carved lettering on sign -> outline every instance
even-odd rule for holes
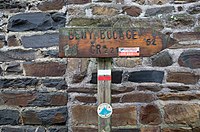
[[[132,47],[140,47],[139,55],[142,56],[150,56],[157,53],[166,48],[172,45],[175,42],[170,37],[161,33],[154,31],[150,29],[145,29],[139,28],[141,29],[131,28],[64,28],[60,30],[60,38],[59,47],[60,57],[119,57],[118,52],[118,48],[123,47],[131,48]]]
[[[118,48],[109,47],[111,48],[109,48],[105,45],[101,46],[103,45],[98,44],[96,45],[91,45],[90,48],[90,53],[95,55],[96,54],[111,54],[115,52],[115,49],[117,53]]]
[[[136,36],[138,35],[136,31],[137,30],[129,29],[125,31],[123,30],[96,30],[92,31],[88,29],[89,30],[74,30],[64,31],[64,33],[68,38],[70,40],[77,39],[75,40],[86,39],[102,39],[102,40],[106,39],[110,40],[108,39],[122,39],[120,40],[127,39],[137,39]]]

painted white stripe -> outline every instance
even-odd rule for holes
[[[138,47],[126,48],[128,47],[120,47],[118,48],[119,52],[139,52],[140,48]]]
[[[109,75],[111,75],[111,70],[98,70],[98,76]]]

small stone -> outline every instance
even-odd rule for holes
[[[30,62],[26,62],[28,63],[23,63],[23,65],[26,77],[27,76],[33,76],[40,77],[53,76],[51,77],[59,76],[63,76],[65,74],[66,68],[66,64],[64,64],[56,62],[42,62],[38,63]]]
[[[112,78],[111,83],[120,84],[122,81],[122,77],[123,71],[112,71],[111,76]]]
[[[120,101],[121,97],[113,96],[112,95],[111,102],[114,103],[120,103]]]
[[[145,4],[145,0],[132,0],[135,2],[141,5]]]
[[[0,36],[0,48],[4,48],[3,47],[5,44],[5,36],[1,35]]]
[[[67,13],[69,14],[67,15],[76,16],[84,16],[86,14],[84,10],[85,9],[83,9],[79,7],[72,7],[70,8],[69,6]]]
[[[67,4],[86,4],[91,2],[91,0],[67,0]]]
[[[45,105],[50,106],[63,106],[67,105],[68,101],[68,97],[66,93],[52,93],[54,94],[48,93],[50,94],[46,94],[45,97],[47,101],[45,103],[47,104],[43,104],[40,106],[47,106]]]
[[[153,71],[138,71],[129,73],[129,76],[128,81],[140,83],[149,82],[162,83],[164,76],[164,72],[162,71],[157,71],[151,70]]]
[[[187,128],[183,127],[185,128],[164,128],[163,127],[162,132],[195,132],[191,129],[193,128]]]
[[[127,59],[121,58],[117,58],[115,59],[114,60],[114,64],[119,67],[123,67],[132,68],[136,66],[142,65],[142,59],[140,58],[125,58]]]
[[[196,84],[198,81],[200,77],[200,76],[196,75],[192,73],[184,72],[170,72],[168,73],[167,82],[168,82],[184,83],[185,84]]]
[[[92,96],[75,96],[75,100],[80,101],[78,102],[89,103],[96,103],[97,101],[96,97]],[[112,97],[111,102],[114,103],[119,103],[120,101],[120,97]]]
[[[111,0],[97,0],[97,2],[104,2],[109,3],[113,1]]]
[[[21,39],[22,45],[26,48],[46,48],[54,46],[58,46],[59,40],[59,34],[57,33],[45,33],[47,34],[40,35],[24,36],[23,35]]]
[[[68,132],[68,128],[65,126],[56,126],[52,127],[52,125],[49,129],[48,127],[49,132]]]
[[[133,102],[148,103],[149,103],[155,100],[155,98],[153,94],[148,93],[144,93],[140,92],[141,93],[132,93],[123,95],[123,98],[122,96],[121,100],[124,104],[125,102],[127,103],[131,102],[129,103]]]
[[[173,14],[175,15],[170,15],[166,16],[166,24],[168,28],[181,29],[185,29],[187,27],[193,27],[195,24],[195,20],[194,16],[193,16],[186,14]]]
[[[158,125],[162,122],[161,119],[161,114],[159,108],[157,106],[149,104],[150,105],[143,106],[141,107],[140,116],[140,122],[145,125]]]
[[[58,10],[62,9],[62,8],[65,4],[65,0],[47,0],[49,1],[45,1],[39,4],[37,5],[39,6],[37,6],[39,10],[43,11],[54,10]]]
[[[101,24],[98,25],[105,27],[113,27],[111,26],[115,25],[115,27],[122,27],[122,24],[124,28],[125,27],[130,28],[131,27],[133,23],[130,18],[131,17],[129,17],[125,15],[121,15],[117,17],[113,17],[112,19],[108,20],[104,19],[104,22],[103,20]]]
[[[22,120],[25,125],[60,125],[58,124],[62,125],[65,125],[67,120],[67,109],[66,107],[62,107],[60,108],[53,108],[37,109],[39,110],[35,109],[26,109],[23,111],[22,112]]]
[[[183,11],[183,7],[182,6],[178,6],[177,8],[179,12],[182,11]]]
[[[1,76],[3,72],[2,68],[0,68],[0,76]]]
[[[72,127],[73,132],[98,132],[98,129],[93,127],[84,127],[78,126],[76,127]]]
[[[61,27],[64,27],[65,25],[66,17],[65,19],[64,14],[60,13],[48,14],[49,13],[36,12],[32,12],[30,13],[26,13],[14,15],[15,16],[10,17],[8,24],[8,31],[18,32],[27,31],[31,31],[29,30],[36,31],[44,31],[52,29],[57,29]]]
[[[97,26],[97,25],[102,23],[101,19],[87,18],[72,18],[68,25],[71,26]]]
[[[147,91],[158,92],[162,90],[162,87],[158,85],[139,85],[141,86],[137,86],[137,90],[142,91]]]
[[[88,87],[90,88],[86,87],[74,87],[76,88],[72,87],[69,87],[67,90],[68,93],[75,93],[73,92],[78,93],[86,93],[93,94],[97,93],[97,89],[96,88],[92,88]]]
[[[200,26],[199,26],[198,26],[194,28],[195,33],[196,32],[200,32]],[[199,21],[199,25],[200,25],[200,19],[197,21]]]
[[[119,4],[124,4],[124,0],[116,0],[116,3]]]
[[[53,50],[42,51],[42,54],[44,57],[57,58],[59,57],[59,52],[60,51],[56,50],[51,49]]]
[[[180,56],[178,60],[179,65],[184,67],[188,67],[192,69],[200,68],[200,50],[187,50],[189,51],[184,51]]]
[[[1,0],[0,3],[0,9],[2,9],[10,12],[11,13],[16,13],[22,11],[22,12],[25,11],[26,7],[29,3],[28,1],[15,1],[5,0]]]
[[[158,94],[157,97],[161,100],[165,100],[163,101],[170,100],[179,100],[184,101],[199,100],[200,98],[200,94],[191,94],[193,93],[189,94],[184,94],[178,93],[180,94],[174,93],[169,93],[167,94]]]
[[[98,121],[97,117],[98,117],[96,110],[97,108],[95,106],[81,105],[75,105],[77,106],[73,106],[72,109],[72,122],[73,126],[88,125],[96,125],[97,127]],[[83,114],[84,113],[86,114]]]
[[[136,6],[124,6],[123,8],[122,6],[123,13],[124,13],[133,17],[137,17],[142,13],[142,9]]]
[[[190,14],[199,14],[200,12],[200,4],[198,5],[199,4],[191,6],[187,9],[187,12]]]
[[[175,10],[174,6],[164,6],[166,7],[161,7],[151,8],[146,10],[145,15],[146,17],[153,16],[161,15],[171,13],[174,11],[175,11]]]
[[[199,132],[200,131],[200,127],[198,125],[197,127],[193,127],[192,131],[193,129],[193,132]]]
[[[174,0],[174,4],[184,4],[188,3],[197,2],[199,0]]]
[[[5,78],[3,79],[4,78],[0,79],[0,88],[23,88],[34,87],[34,88],[38,85],[39,81],[38,79],[34,78],[24,78],[8,79]]]
[[[187,44],[183,44],[177,43],[170,47],[168,48],[171,49],[182,49],[195,48],[200,48],[200,44],[195,44],[188,42]]]
[[[111,132],[140,132],[140,129],[136,128],[115,128],[111,130],[113,131]]]
[[[189,90],[189,88],[191,87],[182,85],[180,86],[168,86],[166,87],[174,91],[185,91]]]
[[[19,41],[16,37],[15,35],[11,35],[13,36],[8,36],[7,45],[10,47],[20,46],[20,42]]]
[[[44,127],[40,127],[26,126],[4,126],[6,127],[2,127],[1,132],[36,132],[34,131],[40,132],[44,132],[45,130],[45,128]]]
[[[23,106],[28,106],[28,104],[36,98],[36,95],[31,93],[19,93],[5,92],[1,92],[0,95],[0,101],[1,99],[0,104],[3,105],[7,105],[16,106],[25,107]]]
[[[111,122],[112,122],[112,126],[116,127],[123,126],[132,126],[137,124],[137,116],[136,107],[132,105],[133,106],[124,106],[120,108],[113,108],[113,112]]]
[[[73,70],[73,72],[77,70],[82,71],[80,72],[84,72],[88,70],[87,69],[89,63],[89,59],[87,58],[68,58],[67,62],[68,60],[67,70],[68,72],[72,72]]]
[[[0,109],[0,125],[19,125],[20,114],[18,110],[6,109]]]
[[[72,83],[79,83],[83,81],[83,80],[87,75],[86,70],[85,72],[79,73],[74,74],[73,76]]]
[[[68,74],[67,78],[68,82],[73,83],[78,83],[82,82],[85,77],[87,76],[87,72],[89,63],[89,59],[87,58],[68,58],[67,62],[68,61],[66,72],[67,74],[68,72]]]
[[[0,31],[3,31],[3,26],[5,23],[4,23],[4,20],[1,18],[1,16],[0,16]],[[1,15],[1,14],[0,14]]]
[[[65,13],[54,12],[56,13],[51,13],[51,16],[53,21],[52,25],[52,29],[55,30],[59,29],[63,27],[65,27],[66,19]]]
[[[45,106],[63,106],[67,105],[68,99],[68,97],[66,93],[57,92],[51,93],[41,93],[31,92],[34,96],[35,94],[35,98],[29,102],[28,103],[27,105],[30,106],[42,106],[40,107]]]
[[[143,19],[132,19],[132,24],[134,27],[143,28],[152,28],[152,26],[155,30],[160,31],[164,29],[163,22],[162,24],[161,20],[157,19],[145,18],[141,18]]]
[[[199,32],[178,32],[173,34],[173,38],[179,41],[189,41],[200,40],[200,36]]]
[[[170,124],[178,124],[193,125],[191,124],[196,123],[198,122],[200,117],[199,118],[200,106],[197,104],[169,104],[164,106],[164,112],[165,110],[164,119],[165,123]]]
[[[93,16],[94,15],[102,15],[113,16],[118,14],[118,10],[116,8],[110,7],[97,6],[93,6],[92,9]]]
[[[23,73],[22,67],[21,67],[20,63],[14,62],[10,62],[12,63],[6,63],[5,68],[6,73],[7,75],[12,74],[16,74],[17,75]]]
[[[128,93],[133,91],[136,89],[133,87],[128,87],[124,86],[122,87],[112,88],[111,91],[112,95],[115,94]]]
[[[63,78],[61,79],[47,79],[49,78],[42,80],[42,84],[46,87],[53,87],[59,90],[63,90],[68,88],[66,87],[68,87],[66,82]]]
[[[77,96],[76,95],[75,100],[78,100],[79,102],[90,103],[96,103],[97,101],[96,97],[88,96]]]
[[[0,51],[0,61],[2,62],[6,62],[20,60],[30,61],[36,59],[37,55],[36,51],[34,50],[28,50],[18,49],[14,49],[12,50],[4,51]]]
[[[159,127],[155,127],[157,126],[153,127],[143,127],[141,128],[141,132],[161,132],[161,128]]]
[[[171,2],[168,0],[147,0],[147,4],[151,5],[155,4],[157,5],[161,5]]]
[[[152,62],[152,66],[164,67],[171,66],[173,64],[173,60],[169,53],[170,52],[165,51],[167,52],[162,52],[153,56],[154,57],[151,57]]]

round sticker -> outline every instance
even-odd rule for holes
[[[102,118],[109,118],[112,114],[112,108],[110,104],[106,103],[103,103],[99,105],[97,109],[97,111],[98,115]]]

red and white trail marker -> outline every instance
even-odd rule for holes
[[[138,47],[133,47],[129,48],[125,47],[124,48],[120,47],[118,50],[118,56],[122,57],[131,56],[140,56],[140,48]]]
[[[111,81],[111,70],[98,70],[98,80],[101,81]]]

